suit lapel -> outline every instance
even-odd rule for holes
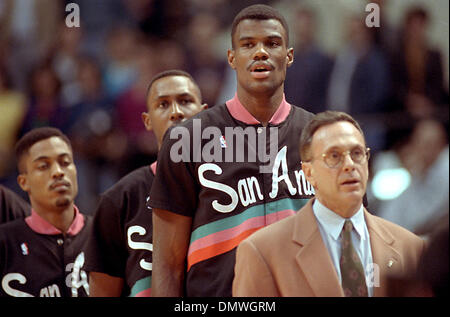
[[[295,215],[295,221],[293,237],[293,241],[302,246],[296,256],[296,260],[315,296],[322,297],[330,297],[343,296],[343,292],[335,269],[327,249],[323,241],[314,215],[312,209],[313,198]]]
[[[383,226],[379,223],[378,219],[365,210],[365,218],[369,233],[373,260],[376,265],[373,272],[374,274],[374,296],[378,297],[387,295],[389,286],[387,280],[388,276],[401,273],[403,265],[402,262],[402,258],[400,254],[393,246],[395,240],[391,233]],[[379,279],[378,277],[377,270],[379,270]]]

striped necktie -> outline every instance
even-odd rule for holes
[[[344,224],[342,232],[341,247],[340,270],[341,270],[342,286],[344,293],[346,297],[367,297],[368,294],[363,267],[360,259],[353,246],[351,239],[351,233],[353,229],[352,221],[346,220]]]

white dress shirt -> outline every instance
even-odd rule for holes
[[[346,219],[340,216],[326,207],[316,198],[313,204],[313,212],[317,220],[322,239],[329,252],[340,282],[341,282],[340,262],[341,250],[341,232]],[[370,238],[364,217],[363,206],[361,203],[361,206],[357,212],[350,218],[354,228],[351,233],[351,238],[354,248],[361,260],[366,276],[371,274],[373,267],[372,253],[370,243]],[[373,287],[369,281],[369,284],[366,277],[366,283],[368,287],[368,295],[373,297]]]

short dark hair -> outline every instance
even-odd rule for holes
[[[316,114],[311,120],[303,129],[300,138],[300,154],[301,160],[306,162],[310,160],[310,148],[312,140],[314,134],[320,127],[338,122],[344,121],[349,122],[355,126],[361,133],[364,139],[365,140],[363,131],[357,121],[353,117],[346,113],[337,111],[327,111]]]
[[[172,76],[183,76],[189,78],[193,84],[194,84],[198,91],[200,100],[201,100],[202,96],[201,95],[201,91],[197,83],[192,76],[188,73],[184,71],[176,69],[171,69],[173,70],[167,70],[159,73],[154,76],[151,80],[148,86],[147,91],[147,97],[150,92],[152,86],[154,82],[162,78]]]
[[[24,173],[24,168],[21,163],[23,156],[27,154],[29,149],[36,143],[43,140],[53,137],[59,137],[72,149],[71,143],[68,137],[58,129],[53,127],[39,127],[41,128],[36,128],[28,132],[22,136],[15,146],[15,154],[19,173]]]
[[[273,8],[267,5],[260,4],[256,4],[245,8],[238,13],[234,19],[232,24],[231,33],[231,40],[232,46],[234,49],[233,37],[236,31],[238,24],[243,20],[249,19],[252,20],[266,20],[273,19],[278,20],[286,31],[286,45],[289,45],[289,30],[288,25],[285,19],[280,12]]]

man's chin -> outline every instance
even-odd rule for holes
[[[268,78],[264,79],[253,79],[253,77],[249,83],[247,90],[248,91],[255,94],[273,94],[281,85],[274,82]]]
[[[72,200],[67,197],[58,197],[55,202],[55,206],[59,208],[65,208],[71,205]]]
[[[359,191],[354,191],[350,192],[346,192],[345,195],[345,201],[346,199],[349,203],[360,201],[362,202],[364,194]]]

